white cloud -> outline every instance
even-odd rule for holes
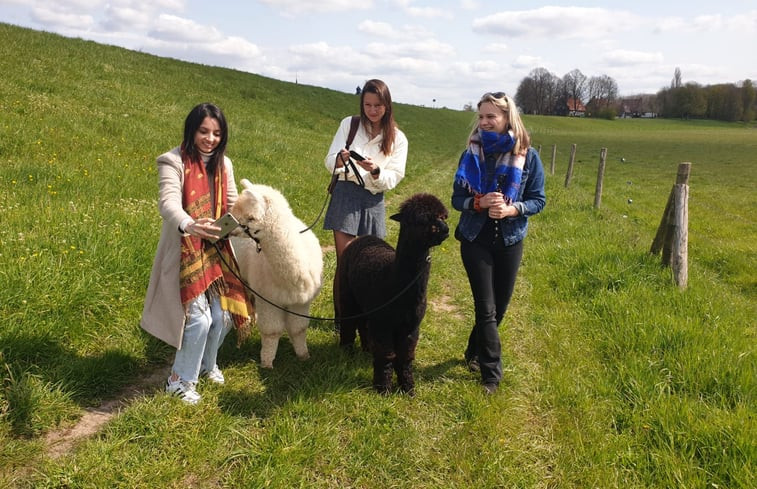
[[[192,20],[183,18],[168,14],[161,14],[153,27],[148,33],[152,37],[161,40],[172,42],[206,43],[210,44],[220,42],[224,37],[215,27],[202,25]]]
[[[504,43],[491,43],[484,46],[483,51],[486,52],[496,54],[501,54],[509,50],[509,46]]]
[[[369,9],[373,7],[373,0],[361,0],[358,2],[351,0],[259,0],[259,2],[279,11],[287,15],[298,15],[313,12],[335,12],[358,9]]]
[[[240,37],[227,37],[207,46],[207,51],[218,55],[233,58],[237,58],[243,60],[249,60],[258,58],[262,56],[262,50],[255,44],[251,43],[245,39]]]
[[[436,59],[441,60],[448,59],[455,54],[454,46],[431,39],[416,42],[388,44],[386,43],[370,43],[365,47],[365,51],[372,55],[391,59],[396,57],[424,59]]]
[[[137,9],[129,7],[123,7],[107,5],[104,12],[105,18],[102,22],[103,29],[113,32],[127,32],[137,30],[143,31],[149,28],[154,21],[154,12],[141,9]]]
[[[92,27],[95,23],[94,19],[91,15],[70,13],[63,10],[55,9],[51,9],[44,7],[34,7],[31,12],[31,18],[37,23],[55,28],[83,30],[87,30]]]
[[[716,33],[750,35],[757,33],[757,10],[753,10],[743,14],[727,17],[720,14],[706,15],[702,15],[694,17],[690,20],[680,17],[668,17],[657,20],[654,24],[653,30],[657,33],[665,33],[669,34],[680,33]]]
[[[414,17],[429,18],[437,18],[452,19],[453,17],[452,13],[447,10],[430,7],[409,7],[404,11],[409,15]]]
[[[664,62],[664,55],[660,52],[648,52],[625,50],[618,49],[605,53],[601,58],[608,66],[622,66],[646,64],[658,64]]]
[[[358,24],[357,28],[359,32],[394,41],[419,39],[432,37],[433,33],[424,27],[416,25],[405,25],[400,28],[398,28],[389,23],[366,20]]]
[[[473,20],[473,29],[478,32],[510,37],[520,37],[562,39],[596,38],[626,28],[630,25],[637,25],[636,16],[625,12],[596,8],[546,6],[533,10],[501,12]]]
[[[461,0],[460,3],[460,7],[465,10],[476,10],[480,8],[480,3],[476,0]]]
[[[530,70],[542,66],[543,62],[542,58],[537,56],[520,55],[513,61],[512,66],[516,68]]]

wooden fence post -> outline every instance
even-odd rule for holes
[[[688,276],[688,201],[689,189],[688,184],[691,162],[679,163],[676,182],[671,191],[659,226],[651,247],[650,252],[656,255],[662,248],[662,265],[672,267],[675,282],[681,288],[686,288]]]
[[[572,177],[574,161],[576,152],[576,144],[574,143],[571,148],[570,161],[569,159],[568,169],[566,174],[564,187],[565,185],[566,189],[569,185]]]
[[[595,192],[594,204],[594,208],[598,209],[600,208],[602,192],[603,188],[603,180],[605,168],[607,152],[607,148],[601,148],[600,153],[600,160],[599,164],[597,180]]]
[[[551,160],[550,173],[552,175],[554,175],[555,169],[555,161],[556,159],[557,145],[553,143]]]
[[[541,151],[542,147],[543,146],[539,145],[537,151],[538,154],[541,158]]]
[[[671,263],[674,279],[677,285],[681,288],[686,288],[688,276],[688,201],[689,189],[688,185],[682,184],[676,184],[674,190],[674,206],[675,212],[673,217],[675,223],[671,249]]]

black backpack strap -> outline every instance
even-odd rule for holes
[[[348,149],[353,141],[360,124],[360,115],[352,116],[350,128],[346,142],[345,148]]]
[[[353,141],[360,124],[360,116],[352,116],[348,137],[346,141],[345,148],[349,150],[349,147]],[[350,167],[354,173],[360,187],[365,187],[365,182],[352,161],[348,159],[345,163],[346,168],[345,171],[345,176],[347,172],[348,174]]]

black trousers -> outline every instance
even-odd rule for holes
[[[487,225],[473,243],[461,238],[461,258],[467,273],[474,301],[475,323],[471,332],[465,354],[467,360],[477,355],[483,383],[499,384],[502,376],[501,348],[498,327],[505,314],[513,293],[515,283],[523,252],[523,240],[505,247],[495,222]]]

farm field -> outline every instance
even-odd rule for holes
[[[324,202],[329,175],[322,162],[340,119],[359,110],[354,95],[175,60],[0,24],[0,226],[0,487],[498,488],[748,488],[757,486],[756,359],[757,265],[757,130],[756,126],[697,120],[592,120],[552,117],[524,117],[547,171],[547,207],[530,221],[523,263],[511,305],[501,327],[506,373],[498,395],[487,398],[461,358],[474,315],[470,293],[454,237],[433,250],[428,312],[422,325],[416,363],[417,396],[377,396],[371,389],[371,357],[341,352],[330,322],[313,320],[307,337],[312,359],[300,363],[284,338],[272,371],[259,368],[259,334],[237,346],[230,336],[218,357],[228,383],[223,387],[201,383],[202,405],[190,408],[160,389],[175,351],[139,329],[139,319],[159,232],[155,156],[180,143],[184,116],[194,104],[210,100],[223,108],[230,123],[229,153],[237,176],[279,188],[303,222],[312,223]],[[396,104],[396,118],[409,139],[408,176],[387,197],[388,213],[415,192],[431,191],[448,205],[455,168],[474,114]],[[688,288],[680,289],[650,249],[680,162],[690,162]],[[311,313],[322,318],[332,315],[333,238],[318,225],[314,228],[324,249],[324,285]],[[600,148],[608,148],[601,208],[593,207]],[[563,185],[572,143],[578,150],[570,186]],[[397,226],[388,221],[389,242],[395,244]],[[450,207],[450,228],[459,217]],[[558,148],[551,175],[552,145]]]

